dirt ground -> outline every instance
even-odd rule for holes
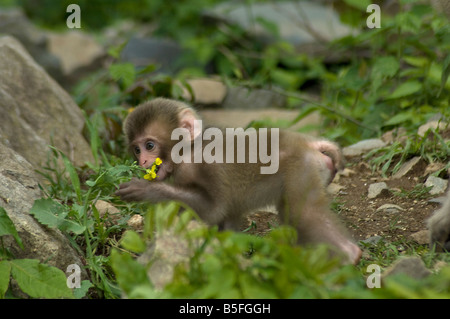
[[[425,183],[426,177],[425,173],[426,163],[419,163],[406,175],[400,179],[384,178],[378,173],[373,173],[369,165],[359,157],[347,158],[347,168],[353,171],[348,176],[338,175],[333,182],[344,187],[335,195],[330,195],[333,199],[332,205],[357,242],[375,236],[381,236],[387,242],[410,241],[427,244],[426,219],[439,207],[439,203],[429,202],[434,197],[438,197],[443,195],[432,196],[428,194],[420,196],[412,191],[418,183]],[[248,216],[249,223],[243,228],[248,227],[253,223],[254,227],[248,232],[258,235],[263,235],[270,231],[270,225],[277,225],[278,221],[276,213],[258,212]],[[367,198],[369,185],[377,182],[386,182],[390,191],[374,199]],[[390,211],[377,211],[377,208],[385,204],[394,204],[400,206],[403,210],[394,212]],[[412,235],[419,232],[423,235],[418,242]],[[403,191],[404,196],[397,195]]]

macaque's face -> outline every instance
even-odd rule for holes
[[[162,159],[162,164],[158,167],[156,180],[163,180],[169,176],[172,172],[172,167],[170,157],[165,156],[164,147],[166,142],[169,137],[165,131],[158,128],[158,124],[156,123],[148,126],[142,134],[137,136],[131,144],[131,149],[138,163],[138,165],[144,168],[150,168],[158,157]],[[163,134],[158,134],[158,132],[163,132]]]

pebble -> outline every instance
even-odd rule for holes
[[[387,184],[384,182],[379,182],[381,183],[376,183],[369,185],[368,194],[368,198],[372,199],[375,198],[379,197],[380,195],[384,195],[387,193],[389,193],[389,190]]]
[[[432,195],[435,195],[444,193],[447,187],[449,181],[430,175],[427,179],[425,183],[426,188],[431,186],[433,188],[428,192]]]
[[[377,208],[376,212],[380,212],[382,211],[386,213],[397,213],[405,210],[401,207],[397,205],[393,204],[385,204]]]

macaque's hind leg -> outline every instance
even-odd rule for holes
[[[444,203],[442,207],[438,210],[429,218],[428,223],[429,230],[430,234],[430,247],[436,245],[435,249],[439,252],[446,251],[450,251],[450,192],[448,192]]]
[[[329,207],[329,202],[323,189],[319,187],[320,183],[319,179],[314,173],[302,172],[297,171],[297,174],[291,174],[287,176],[285,197],[278,206],[282,223],[287,223],[295,227],[298,232],[298,240],[299,244],[314,244],[323,243],[328,244],[333,247],[348,257],[348,261],[354,264],[358,262],[361,256],[361,250],[350,238],[345,229],[338,219],[331,211]]]

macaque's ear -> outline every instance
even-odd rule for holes
[[[199,121],[200,120],[198,116],[195,112],[195,111],[189,108],[182,110],[179,114],[179,123],[181,128],[185,128],[189,130],[190,134],[192,140],[196,138],[197,136],[201,134],[202,131],[200,126],[198,127],[195,126],[195,120]]]

